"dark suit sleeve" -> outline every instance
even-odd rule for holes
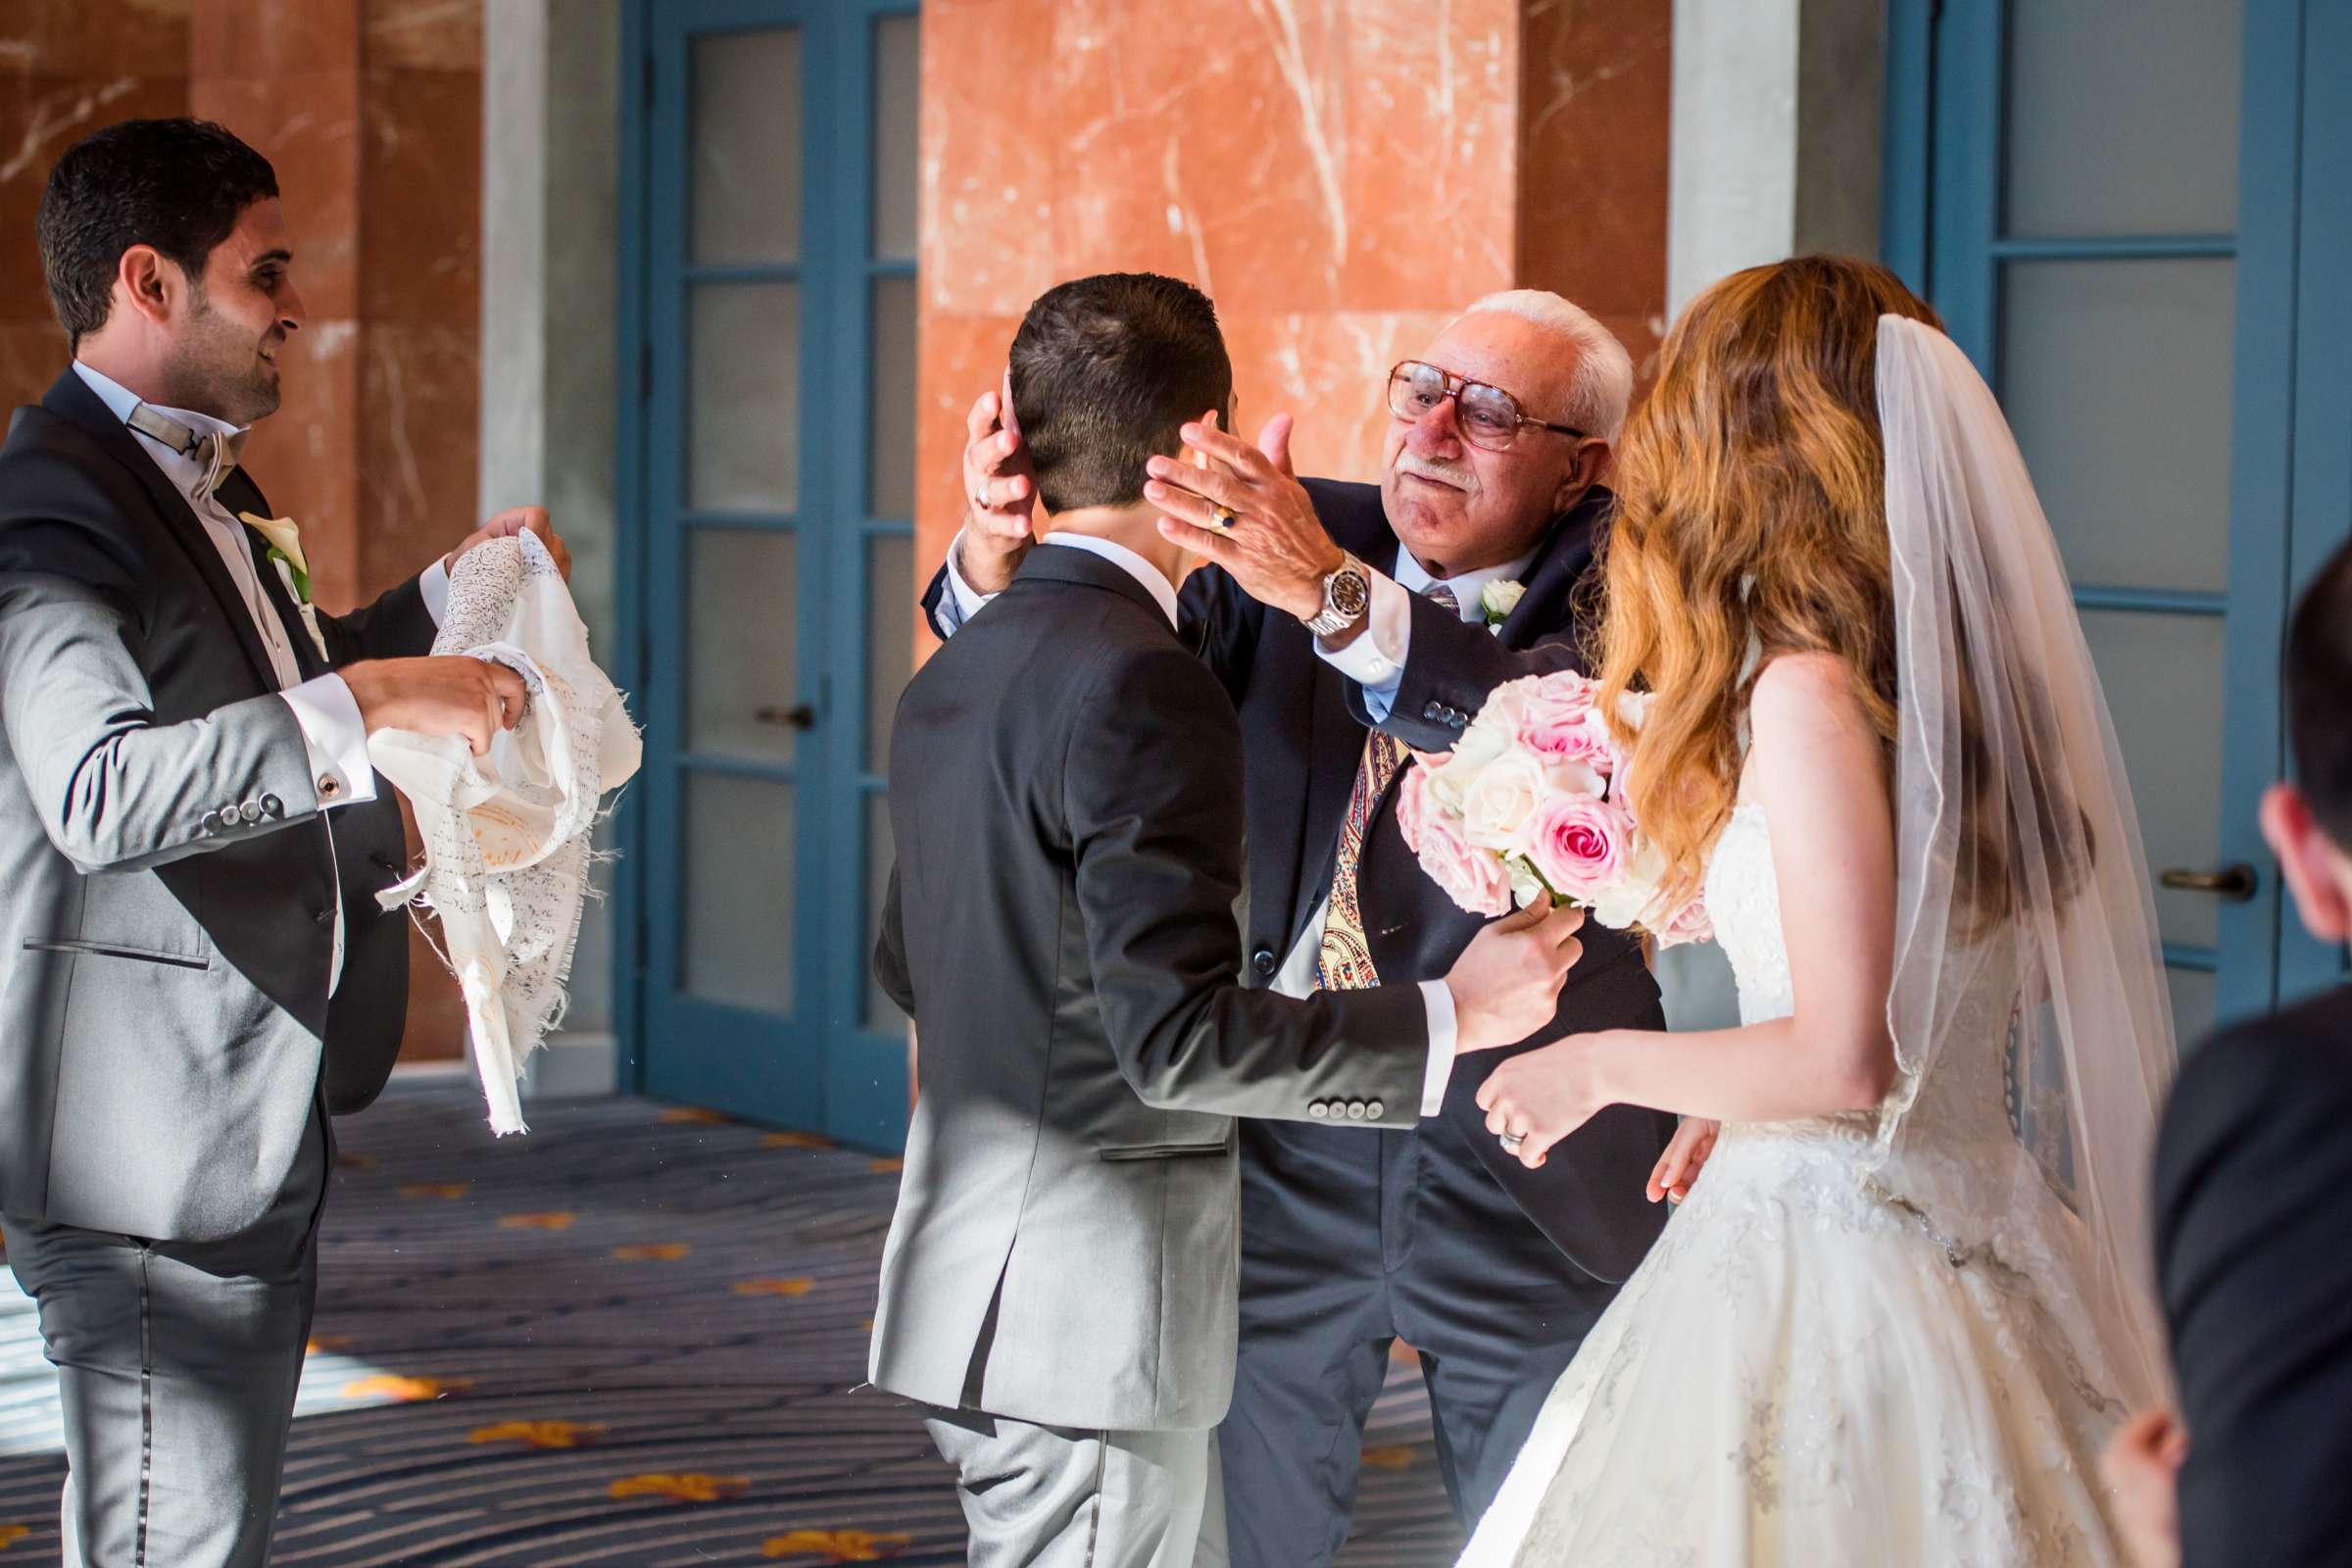
[[[292,709],[275,694],[247,699],[181,722],[161,723],[135,649],[141,640],[140,584],[152,566],[137,558],[103,492],[70,466],[19,462],[7,476],[14,494],[41,494],[46,514],[18,513],[0,523],[0,724],[50,842],[83,873],[137,870],[224,846],[309,818],[318,809],[308,750]],[[216,810],[224,803],[276,807],[255,823],[222,824]]]
[[[1235,911],[1242,885],[1242,778],[1239,726],[1230,704],[1202,664],[1174,645],[1113,664],[1077,714],[1064,776],[1064,805],[1074,847],[1076,890],[1104,1031],[1131,1086],[1151,1105],[1306,1121],[1316,1102],[1381,1101],[1389,1125],[1408,1125],[1416,1116],[1429,1047],[1426,1005],[1416,987],[1400,986],[1293,1000],[1239,984],[1242,943]]]
[[[1407,657],[1391,713],[1377,726],[1425,753],[1449,751],[1494,688],[1517,678],[1584,667],[1576,637],[1565,630],[1518,651],[1505,646],[1487,625],[1462,619],[1426,598],[1412,597]],[[1360,686],[1350,680],[1347,689],[1350,711],[1368,726],[1374,721]]]
[[[1267,609],[1242,591],[1231,575],[1219,566],[1201,565],[1187,576],[1179,594],[1180,634],[1215,674],[1237,709],[1247,692]]]
[[[2341,1562],[2352,1526],[2352,1033],[2343,1032],[2352,1013],[2338,1009],[2333,1040],[2281,1019],[2222,1036],[2195,1053],[2176,1088],[2161,1134],[2156,1196],[2160,1282],[2191,1449],[2180,1477],[2180,1507],[2184,1568],[2303,1568]]]
[[[900,1009],[910,1018],[916,1014],[915,996],[906,955],[900,870],[894,862],[888,884],[872,964],[872,971],[877,982]]]
[[[371,604],[342,615],[319,614],[318,622],[334,666],[368,660],[428,656],[438,629],[425,602],[419,579],[414,578],[385,592]]]

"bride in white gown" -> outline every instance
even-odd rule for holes
[[[2173,1043],[2140,841],[2105,710],[2048,527],[1995,400],[1925,305],[1875,265],[1814,257],[1737,274],[1694,301],[1666,342],[1658,386],[1627,436],[1610,552],[1603,681],[1655,690],[1631,766],[1636,811],[1706,900],[1739,982],[1741,1027],[1709,1033],[1580,1035],[1502,1065],[1482,1093],[1491,1127],[1530,1162],[1603,1104],[1630,1102],[1723,1123],[1713,1153],[1652,1252],[1582,1346],[1462,1561],[1467,1568],[2071,1568],[2119,1560],[2095,1463],[2109,1430],[2157,1388],[2158,1341],[2142,1278],[2148,1144]]]

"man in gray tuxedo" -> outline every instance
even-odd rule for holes
[[[401,1038],[406,993],[406,915],[381,911],[371,894],[398,878],[405,853],[398,807],[368,766],[366,738],[382,727],[465,737],[479,754],[522,713],[523,686],[502,665],[428,657],[451,561],[484,539],[533,528],[564,558],[542,511],[502,514],[423,573],[347,616],[313,608],[299,539],[252,526],[271,512],[237,461],[251,425],[277,408],[280,353],[305,320],[272,168],[219,125],[178,119],[115,124],[71,147],[50,175],[36,222],[46,281],[75,359],[38,405],[18,410],[0,456],[0,878],[11,894],[0,909],[0,1228],[61,1381],[70,1467],[61,1512],[69,1563],[240,1568],[265,1561],[315,1294],[318,1225],[332,1156],[328,1115],[362,1108],[384,1084]]]

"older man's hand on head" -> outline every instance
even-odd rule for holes
[[[975,590],[986,595],[1006,588],[1033,542],[1033,515],[1038,494],[1033,465],[1022,439],[1013,407],[1008,368],[998,390],[981,395],[967,415],[967,444],[963,454],[961,477],[967,504],[962,535],[956,547],[958,571]]]
[[[1218,428],[1214,413],[1183,427],[1181,434],[1192,461],[1157,456],[1149,461],[1145,499],[1162,511],[1161,534],[1169,540],[1226,569],[1243,590],[1265,605],[1305,620],[1322,612],[1324,579],[1343,565],[1344,554],[1326,532],[1303,486],[1295,477],[1288,455],[1292,416],[1281,413],[1269,419],[1254,447]]]

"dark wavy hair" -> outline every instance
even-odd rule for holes
[[[177,265],[201,297],[203,272],[210,255],[231,232],[247,207],[279,194],[274,171],[267,159],[218,123],[187,118],[125,121],[97,130],[70,147],[50,172],[34,224],[45,279],[59,320],[73,345],[107,324],[113,286],[124,251],[145,244]]]

